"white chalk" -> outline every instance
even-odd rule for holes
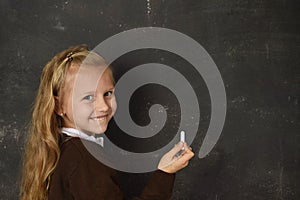
[[[181,131],[180,134],[180,141],[184,143],[185,143],[185,131]],[[182,150],[184,150],[184,147],[182,147]]]
[[[185,133],[186,132],[182,131],[180,133],[180,140],[181,142],[185,142]]]
[[[180,134],[180,141],[184,143],[185,141],[185,131],[181,131]],[[174,155],[174,158],[176,158],[180,156],[181,156],[181,155],[184,151],[185,150],[183,146],[181,149],[181,150]]]

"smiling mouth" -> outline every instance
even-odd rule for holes
[[[102,122],[106,120],[107,119],[107,115],[103,116],[92,117],[91,119],[97,121]]]

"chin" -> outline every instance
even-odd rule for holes
[[[98,124],[91,124],[88,128],[87,126],[87,130],[91,133],[96,134],[100,134],[105,133],[105,132],[107,129],[108,125],[106,124],[100,124],[96,123]]]
[[[105,133],[105,132],[107,129],[107,127],[98,127],[100,126],[96,127],[91,128],[91,127],[84,129],[80,129],[80,130],[89,135],[101,134]]]
[[[106,127],[102,127],[95,129],[94,133],[97,134],[104,134],[107,129],[107,125]]]

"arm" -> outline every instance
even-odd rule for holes
[[[80,164],[80,165],[69,180],[70,192],[75,200],[104,200],[108,199],[115,200],[119,200],[123,199],[123,194],[119,187],[118,183],[116,181],[116,171],[104,165],[97,161],[93,163],[87,160],[86,160]]]
[[[116,171],[102,164],[89,153],[83,145],[80,139],[76,138],[72,138],[64,143],[61,148],[61,156],[56,168],[52,176],[49,191],[49,200],[56,200],[60,199],[69,200],[99,200],[106,199],[119,200],[123,199],[123,195],[120,190],[115,178],[116,176]]]
[[[115,170],[104,165],[97,160],[87,152],[81,143],[77,142],[78,149],[80,149],[80,156],[76,153],[75,149],[71,148],[70,153],[64,156],[68,158],[72,157],[69,155],[74,155],[70,161],[77,160],[76,164],[71,164],[69,168],[64,165],[63,170],[71,176],[64,176],[65,173],[62,173],[62,179],[67,182],[64,194],[68,194],[74,199],[80,200],[105,199],[120,200],[124,198],[122,193],[116,180],[116,175]],[[139,197],[134,198],[134,200],[161,200],[170,199],[175,178],[175,172],[186,166],[188,161],[191,157],[192,153],[185,143],[185,152],[179,157],[174,158],[174,155],[183,147],[183,143],[177,145],[170,151],[163,156],[158,166],[159,170],[153,172],[150,180],[144,190]],[[74,169],[70,175],[70,168]]]
[[[160,170],[156,170],[158,171],[153,172],[149,181],[147,185],[144,189],[142,193],[137,197],[133,198],[133,200],[167,200],[171,198],[172,194],[173,187],[175,179],[175,174],[170,174]]]
[[[190,147],[188,147],[186,143],[180,142],[172,149],[164,155],[160,161],[158,166],[158,170],[153,173],[151,178],[148,184],[139,197],[134,198],[134,200],[165,200],[170,199],[172,195],[172,191],[175,179],[175,173],[188,165],[188,161],[194,156],[194,153],[192,152]],[[176,155],[184,146],[184,149],[180,156],[176,156]]]

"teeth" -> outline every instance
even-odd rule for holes
[[[94,120],[99,121],[103,121],[107,118],[105,117],[98,117],[100,118],[97,117],[95,118],[94,119]]]

